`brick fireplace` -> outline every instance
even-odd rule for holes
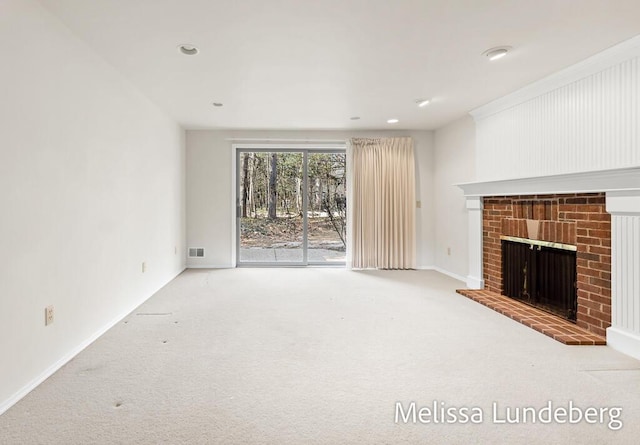
[[[483,276],[486,290],[503,294],[502,273],[501,237],[530,238],[577,247],[577,325],[597,335],[605,337],[606,330],[611,324],[611,216],[606,212],[605,193],[501,196],[485,197],[483,201],[482,221],[483,261]],[[532,234],[527,224],[527,220],[536,222],[539,227],[536,234]]]
[[[461,293],[551,337],[567,344],[603,344],[597,341],[589,343],[588,336],[606,341],[608,345],[640,360],[640,166],[615,169],[458,184],[465,196],[468,221],[468,272],[465,289]],[[515,299],[501,295],[502,283],[501,252],[498,248],[501,236],[524,238],[529,237],[529,226],[537,222],[539,239],[572,245],[576,252],[577,324],[549,314]],[[547,242],[523,240],[529,244],[543,243]]]

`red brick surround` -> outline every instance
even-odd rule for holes
[[[601,193],[582,194],[485,197],[483,215],[483,261],[485,289],[502,294],[502,282],[501,235],[528,238],[526,219],[540,220],[539,239],[547,241],[569,244],[577,246],[577,272],[578,300],[577,325],[599,336],[605,336],[605,329],[611,325],[611,219],[605,208],[605,195]]]

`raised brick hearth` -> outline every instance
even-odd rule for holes
[[[457,290],[457,292],[498,312],[511,318],[556,340],[567,345],[605,345],[606,341],[604,337],[596,335],[587,330],[557,316],[512,299],[487,290],[465,290]]]
[[[513,236],[523,238],[530,238],[527,227],[527,220],[539,221],[538,239],[558,243],[573,245],[577,246],[577,325],[598,336],[604,337],[607,329],[611,324],[611,217],[606,211],[604,193],[484,197],[483,202],[483,270],[486,290],[499,294],[503,294],[502,279],[501,236]]]

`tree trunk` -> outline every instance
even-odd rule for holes
[[[277,153],[271,153],[271,167],[269,179],[269,190],[268,213],[268,218],[272,220],[276,219],[277,192],[276,185],[277,187]]]
[[[254,183],[255,173],[255,156],[253,152],[249,154],[248,179],[248,214],[253,216],[253,218],[256,218],[255,193],[255,187]]]
[[[296,185],[295,194],[295,198],[296,210],[299,215],[302,215],[303,206],[302,203],[302,180],[301,176],[299,176],[295,178]]]
[[[249,169],[249,153],[244,153],[243,160],[243,165],[242,169],[243,175],[242,200],[242,217],[245,218],[248,216],[247,208],[249,199],[249,190],[250,186]]]

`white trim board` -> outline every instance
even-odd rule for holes
[[[236,267],[237,263],[236,259],[238,255],[236,246],[237,242],[237,212],[239,203],[237,193],[237,182],[238,180],[237,175],[239,152],[240,148],[244,147],[244,144],[231,143],[231,148],[231,201],[231,210],[230,214],[231,218],[231,232],[230,241],[231,245],[230,252],[230,261],[231,267]]]
[[[224,265],[213,265],[205,264],[203,265],[197,264],[195,265],[188,265],[187,264],[186,269],[230,269],[235,268],[235,265],[228,264]]]
[[[623,329],[617,328],[612,326],[612,327],[607,328],[606,333],[607,345],[616,350],[634,358],[640,360],[640,336],[630,332],[628,332]]]
[[[6,400],[0,402],[0,416],[9,409],[48,378],[56,372],[96,340],[117,324],[169,283],[187,269],[183,267],[180,271],[155,290],[132,305],[126,310],[122,312],[87,338],[32,380]]]
[[[591,193],[599,192],[635,190],[640,189],[640,166],[629,168],[573,173],[545,176],[470,183],[455,184],[464,191],[465,197],[527,195],[542,194]]]
[[[420,270],[432,270],[442,274],[450,277],[463,283],[467,282],[466,281],[466,278],[462,276],[446,270],[437,266],[428,266],[424,267],[419,267],[415,269]]]
[[[500,112],[557,89],[602,71],[630,59],[640,56],[640,35],[620,43],[563,70],[559,71],[507,95],[475,109],[470,112],[476,121]]]
[[[315,144],[319,143],[336,144],[346,144],[348,140],[344,139],[297,139],[275,138],[226,138],[225,140],[240,144],[241,143],[294,143]]]
[[[291,143],[289,139],[288,143],[278,143],[274,142],[264,143],[235,143],[231,146],[234,154],[238,149],[243,150],[260,150],[283,151],[289,150],[293,151],[300,150],[346,149],[346,141],[330,143],[315,143],[307,142]]]

